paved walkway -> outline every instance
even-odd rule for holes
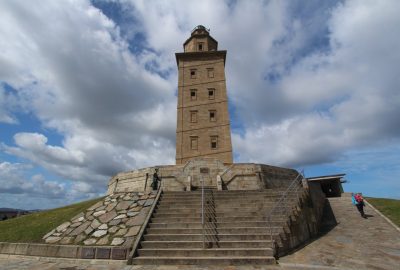
[[[334,266],[344,269],[400,269],[400,233],[382,217],[370,207],[365,207],[365,212],[369,217],[366,219],[361,218],[356,208],[352,205],[350,197],[341,197],[339,198],[330,198],[329,201],[338,224],[324,235],[296,252],[280,259],[280,263],[295,263],[311,265],[317,265]]]
[[[328,199],[338,224],[334,227],[327,223],[325,234],[292,254],[281,258],[278,266],[161,266],[129,266],[118,264],[107,265],[103,263],[98,263],[90,265],[72,261],[50,262],[27,257],[21,258],[5,258],[0,256],[0,269],[37,270],[149,270],[221,270],[254,270],[273,269],[278,270],[301,269],[371,269],[378,270],[382,269],[393,270],[400,269],[400,233],[383,218],[370,208],[366,208],[367,219],[362,219],[348,197]]]

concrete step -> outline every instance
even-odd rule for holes
[[[226,190],[218,191],[212,190],[213,195],[235,195],[239,194],[244,195],[248,195],[267,194],[280,193],[286,190],[287,189],[267,189],[263,190]],[[203,191],[199,190],[194,190],[196,191],[165,191],[161,194],[164,195],[178,195],[176,196],[183,195],[187,196],[192,195],[201,195]],[[210,193],[210,191],[205,191],[205,193]]]
[[[187,212],[182,213],[172,212],[168,213],[164,212],[157,212],[153,214],[154,219],[155,218],[197,218],[201,217],[201,212]],[[260,211],[239,212],[233,212],[235,211],[231,212],[219,212],[218,214],[218,218],[227,217],[243,217],[252,216],[262,218],[266,216],[268,212]],[[275,217],[279,214],[274,214]]]
[[[247,194],[235,193],[223,194],[217,193],[213,192],[215,193],[204,193],[205,198],[206,197],[223,198],[239,197],[237,196],[251,197],[272,196],[279,196],[284,193],[282,192],[275,192],[265,193]],[[162,198],[200,198],[204,195],[200,193],[196,194],[187,193],[189,194],[164,194],[163,193]]]
[[[271,211],[272,207],[272,206],[247,207],[230,207],[226,206],[228,207],[210,208],[205,208],[204,211],[205,213],[216,213],[218,216],[220,213],[241,212],[260,212],[264,214],[265,215]],[[180,214],[191,213],[196,214],[200,213],[200,215],[203,211],[201,208],[181,208],[177,209],[161,208],[162,209],[158,208],[153,212],[155,213],[170,214],[176,214],[174,213]]]
[[[215,223],[216,227],[219,228],[240,227],[265,227],[269,224],[265,221],[242,221],[240,222],[221,222]],[[200,221],[198,222],[193,222],[185,223],[181,222],[167,223],[149,223],[149,228],[202,228],[202,225]],[[272,226],[282,226],[286,224],[286,221],[273,221],[271,222]]]
[[[248,196],[239,195],[235,196],[222,197],[216,196],[206,196],[204,197],[205,199],[212,198],[216,200],[230,200],[249,199],[271,199],[278,198],[281,196],[279,195],[273,195],[275,196],[270,195]],[[162,197],[163,200],[176,200],[180,201],[189,200],[196,200],[201,201],[203,197],[199,196],[195,196],[179,197],[171,196],[173,197]]]
[[[185,223],[190,222],[201,222],[201,217],[200,215],[196,217],[153,217],[150,222],[159,223],[172,223],[181,222]],[[231,222],[252,221],[260,221],[258,222],[266,221],[267,218],[264,216],[233,216],[229,217],[216,217],[216,222]],[[274,215],[273,217],[273,221],[285,221],[288,219],[283,215]]]
[[[238,195],[236,196],[226,196],[222,197],[216,196],[205,196],[204,199],[213,199],[219,201],[227,200],[231,201],[240,200],[276,200],[282,197],[280,196],[282,195],[266,195],[248,196]],[[199,196],[189,196],[185,197],[163,197],[162,199],[166,201],[188,201],[192,200],[197,201],[201,201],[203,197]],[[297,198],[297,195],[293,195],[288,197],[289,199],[292,198]]]
[[[209,204],[217,206],[230,205],[235,205],[258,204],[275,204],[277,201],[277,199],[270,200],[268,199],[252,199],[240,198],[242,199],[222,200],[210,200],[208,203]],[[200,200],[187,200],[183,201],[177,200],[173,199],[175,200],[163,200],[158,203],[159,206],[173,206],[173,207],[186,205],[190,205],[201,206],[202,202],[200,198]],[[206,199],[204,204],[208,204]],[[289,200],[293,202],[296,200]]]
[[[217,213],[236,212],[248,212],[263,211],[261,212],[266,213],[270,212],[273,207],[267,205],[263,206],[259,205],[261,206],[253,206],[239,207],[233,206],[217,207],[205,206],[204,208],[204,212],[209,213],[213,212]],[[188,213],[192,212],[195,213],[199,213],[203,212],[201,207],[197,208],[187,208],[183,207],[179,208],[163,208],[157,207],[154,212],[157,213]]]
[[[253,256],[273,256],[273,250],[270,248],[218,248],[203,249],[201,248],[193,249],[169,248],[164,249],[160,248],[153,249],[149,249],[138,249],[138,256],[163,257],[167,256],[170,257],[228,257],[232,256],[234,257],[238,256],[242,257]]]
[[[203,241],[141,241],[141,247],[144,248],[199,248],[203,248]],[[242,240],[240,241],[220,241],[216,244],[220,248],[262,248],[271,247],[271,240],[252,240],[248,241]]]
[[[236,227],[220,228],[216,228],[207,224],[207,229],[214,229],[217,235],[220,234],[252,234],[252,233],[256,234],[260,233],[260,234],[268,232],[269,234],[270,228],[266,226],[262,227]],[[203,228],[148,228],[146,230],[147,234],[180,234],[178,233],[187,234],[203,234]],[[283,230],[282,227],[271,227],[273,232],[279,232]]]
[[[274,202],[251,202],[250,203],[246,203],[224,204],[218,204],[212,203],[208,204],[204,204],[205,207],[210,206],[215,208],[216,209],[220,209],[241,208],[247,208],[272,207],[274,204]],[[188,209],[201,209],[202,206],[201,203],[195,204],[168,204],[160,203],[157,207],[158,210],[163,209],[167,210],[169,209],[173,210]]]
[[[221,195],[214,195],[208,194],[204,196],[204,198],[225,199],[238,199],[239,197],[250,198],[269,198],[280,197],[281,195],[280,193],[276,193],[274,194],[259,194],[253,195],[241,194]],[[181,200],[188,199],[200,199],[202,198],[201,194],[199,195],[163,195],[162,198],[165,199],[183,199]]]
[[[278,198],[282,196],[279,194],[274,195],[270,195],[266,194],[268,195],[263,195],[247,196],[243,195],[227,196],[205,196],[204,198],[213,198],[218,200],[233,199],[237,199],[246,198],[250,199],[252,198],[257,199],[266,198],[264,199],[273,198]],[[168,200],[185,200],[192,199],[201,200],[202,198],[201,196],[166,196],[161,198]],[[294,195],[290,197],[296,197],[298,196]]]
[[[178,233],[180,234],[148,234],[144,235],[144,240],[147,241],[203,241],[203,234],[184,234]],[[218,234],[218,241],[235,241],[248,240],[246,241],[253,240],[270,240],[271,238],[270,234],[266,233],[261,234]],[[273,238],[279,234],[277,233],[273,233]]]
[[[136,265],[268,265],[275,264],[276,262],[275,258],[271,256],[261,256],[232,257],[172,257],[140,257],[134,258],[132,263]]]

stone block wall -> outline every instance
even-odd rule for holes
[[[260,168],[260,171],[263,182],[265,184],[265,188],[284,188],[288,186],[296,177],[298,174],[297,170],[292,169],[273,166],[263,164],[259,164]]]
[[[44,244],[30,243],[16,243],[0,242],[0,255],[23,256],[54,257],[58,258],[75,259],[106,259],[119,260],[122,262],[126,262],[128,254],[128,249],[119,247],[89,246],[67,245]]]
[[[319,234],[325,202],[325,196],[320,187],[310,187],[303,183],[304,189],[301,189],[299,194],[300,200],[298,204],[294,207],[292,212],[289,217],[288,231],[282,238],[283,245],[278,248],[278,255],[282,256],[314,238]]]
[[[205,186],[217,187],[217,178],[221,177],[223,189],[228,190],[259,190],[269,188],[285,188],[299,174],[296,170],[260,164],[248,163],[237,163],[229,165],[225,165],[219,159],[205,158],[192,159],[183,165],[175,165],[151,167],[127,172],[120,173],[111,178],[108,187],[107,195],[116,192],[147,192],[151,191],[151,184],[154,172],[157,167],[158,175],[162,178],[161,185],[164,191],[187,191],[196,189],[201,187],[201,179],[203,179]],[[205,168],[208,173],[201,173]]]

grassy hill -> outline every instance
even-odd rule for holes
[[[98,198],[93,200],[85,201],[63,207],[40,212],[35,213],[3,221],[0,222],[0,242],[43,242],[42,237],[47,233],[64,222],[69,220],[76,215],[103,198]]]
[[[379,198],[367,198],[367,201],[370,203],[394,223],[398,226],[400,226],[400,200],[391,199]]]

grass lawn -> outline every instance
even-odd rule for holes
[[[64,222],[69,220],[79,213],[85,210],[92,205],[103,198],[102,197],[93,200],[81,202],[63,207],[40,212],[35,213],[11,219],[3,221],[0,221],[0,242],[34,242],[38,243],[43,242],[42,237],[47,233]]]
[[[379,198],[367,198],[367,201],[370,203],[387,217],[394,223],[398,226],[400,226],[400,200],[391,199]]]

